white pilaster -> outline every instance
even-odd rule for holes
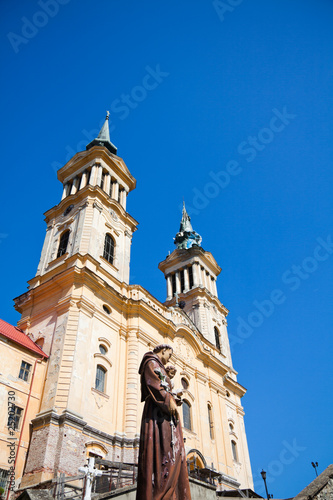
[[[189,272],[187,267],[185,267],[184,270],[184,290],[186,293],[189,289],[189,274],[188,274]]]
[[[109,173],[108,173],[106,174],[105,175],[104,184],[103,189],[105,192],[109,194],[110,190],[111,177]]]
[[[211,275],[206,273],[207,288],[210,293],[212,293],[212,284]]]
[[[199,266],[198,262],[194,262],[192,266],[193,280],[193,286],[195,287],[199,286],[200,281],[199,276],[200,269]]]
[[[204,268],[200,267],[200,271],[201,281],[200,285],[203,287],[206,287],[205,270]]]
[[[213,278],[212,285],[213,290],[213,294],[217,297],[218,296],[217,291],[216,280],[217,279]]]
[[[87,182],[87,173],[85,170],[82,175],[80,184],[79,188],[80,190],[84,188],[86,186]]]
[[[68,184],[66,183],[63,187],[63,191],[61,200],[63,200],[68,194]]]
[[[171,276],[170,274],[166,276],[167,284],[167,300],[171,300],[172,298],[172,285]]]
[[[91,169],[90,179],[89,180],[89,184],[93,186],[95,185],[95,180],[96,176],[97,166],[98,165],[94,164]]]
[[[113,184],[113,191],[112,198],[117,201],[118,201],[119,189],[119,184],[116,180]]]
[[[72,185],[71,191],[70,193],[71,195],[76,193],[77,191],[79,180],[79,178],[75,177],[77,178],[74,178]]]
[[[175,272],[176,282],[176,292],[179,293],[181,292],[181,287],[179,271],[177,271]]]
[[[130,438],[134,438],[137,431],[137,423],[138,401],[137,394],[139,389],[138,384],[138,341],[135,329],[128,331],[127,352],[127,376],[126,381],[127,383],[125,395],[125,429],[126,435]]]
[[[102,169],[103,169],[101,165],[97,165],[97,170],[96,181],[95,185],[100,186],[101,186],[102,173]]]
[[[123,189],[122,192],[121,204],[124,209],[125,211],[126,209],[127,193],[125,189]]]

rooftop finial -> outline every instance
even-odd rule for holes
[[[190,248],[194,245],[196,246],[200,246],[202,239],[200,235],[193,230],[191,222],[191,219],[186,210],[184,199],[183,202],[182,217],[179,231],[176,235],[174,242],[177,246],[178,249],[186,249]]]
[[[111,153],[116,154],[117,154],[117,150],[116,146],[113,145],[110,140],[109,123],[109,115],[110,115],[109,111],[107,111],[105,121],[97,137],[86,146],[87,150],[96,145],[106,147]]]

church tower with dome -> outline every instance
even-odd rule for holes
[[[22,314],[18,327],[44,350],[46,364],[39,405],[32,418],[23,424],[31,427],[31,436],[23,467],[17,471],[17,482],[22,489],[51,479],[57,474],[75,475],[89,455],[113,462],[137,463],[140,426],[143,405],[140,401],[140,384],[138,369],[144,353],[165,342],[174,348],[173,363],[177,369],[174,385],[183,388],[182,422],[188,461],[200,469],[218,471],[223,489],[253,488],[253,484],[241,400],[246,391],[237,380],[237,374],[232,364],[227,328],[228,309],[221,303],[217,295],[216,281],[221,269],[210,252],[202,248],[202,238],[193,228],[184,203],[179,232],[175,236],[175,250],[158,266],[165,276],[167,288],[166,301],[161,303],[139,284],[129,284],[129,273],[132,235],[137,228],[137,221],[126,210],[127,197],[136,186],[136,181],[109,138],[108,115],[98,136],[58,171],[58,180],[62,183],[63,193],[60,202],[45,213],[46,234],[36,275],[28,283],[30,289],[15,299],[15,307]]]

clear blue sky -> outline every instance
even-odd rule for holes
[[[54,172],[93,138],[109,108],[112,122],[112,140],[137,181],[137,188],[128,198],[128,210],[141,224],[133,239],[131,281],[145,287],[162,302],[165,298],[165,281],[157,266],[174,247],[173,238],[178,229],[183,197],[187,203],[195,230],[203,237],[202,247],[211,252],[223,269],[218,281],[219,298],[230,311],[228,319],[235,368],[239,371],[239,382],[249,389],[243,401],[246,413],[246,428],[256,490],[263,494],[260,469],[267,470],[269,491],[276,499],[295,495],[316,476],[309,462],[318,460],[320,472],[332,461],[332,241],[332,117],[333,41],[332,32],[333,2],[326,0],[242,0],[225,0],[224,5],[210,1],[97,1],[60,0],[42,8],[43,3],[2,0],[0,10],[2,68],[1,77],[2,164],[0,245],[2,282],[1,293],[1,318],[15,324],[19,317],[12,307],[12,299],[26,290],[26,281],[35,275],[45,233],[44,212],[59,202],[62,190]]]

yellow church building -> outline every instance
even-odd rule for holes
[[[218,299],[216,281],[221,270],[211,253],[201,247],[201,236],[195,232],[184,206],[179,230],[175,238],[176,249],[158,266],[166,279],[166,301],[161,303],[141,286],[129,284],[131,241],[138,222],[126,211],[126,198],[136,186],[136,181],[110,141],[108,115],[98,137],[58,171],[58,179],[63,185],[62,201],[45,213],[46,235],[36,275],[29,282],[29,290],[15,299],[15,306],[21,315],[18,326],[35,345],[42,347],[42,361],[38,364],[40,385],[35,388],[34,414],[29,413],[26,420],[31,426],[30,436],[16,472],[16,487],[27,488],[54,477],[56,472],[74,476],[89,456],[97,456],[109,461],[136,463],[138,455],[139,434],[143,405],[140,401],[139,365],[144,353],[163,343],[170,344],[174,350],[172,361],[177,370],[173,385],[183,389],[183,431],[188,458],[195,456],[199,466],[219,471],[224,488],[253,488],[253,483],[241,402],[246,389],[237,382],[237,374],[232,364],[226,321],[228,310]],[[6,373],[2,370],[0,381],[2,393],[6,383]],[[1,454],[0,470],[8,470],[8,465]]]

